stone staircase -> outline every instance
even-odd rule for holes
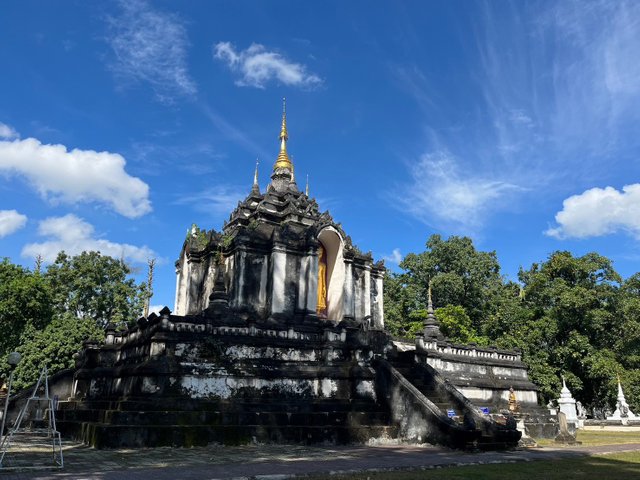
[[[197,446],[215,442],[232,445],[252,442],[267,443],[294,443],[301,444],[328,443],[339,444],[364,442],[371,438],[393,438],[397,436],[397,427],[390,426],[390,412],[372,400],[325,399],[248,399],[241,401],[192,400],[164,398],[162,404],[142,398],[108,401],[59,402],[58,427],[64,434],[98,448],[169,446]]]
[[[481,413],[478,406],[473,404],[450,384],[434,369],[428,365],[416,363],[413,352],[399,352],[396,356],[391,358],[389,362],[382,360],[377,361],[378,382],[386,383],[385,389],[392,394],[389,399],[392,416],[400,428],[400,435],[418,440],[460,448],[499,449],[516,447],[521,434],[515,429],[497,423],[490,417]],[[423,427],[406,425],[405,418],[413,415],[427,419]]]

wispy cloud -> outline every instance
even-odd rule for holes
[[[611,2],[597,0],[590,2],[564,2],[500,5],[485,3],[472,40],[466,47],[477,63],[469,62],[469,75],[476,82],[467,87],[464,98],[436,94],[443,84],[417,66],[392,66],[393,74],[403,89],[412,96],[424,113],[428,137],[420,149],[429,153],[409,171],[416,188],[433,178],[433,174],[422,173],[420,169],[440,170],[433,163],[444,150],[448,165],[455,159],[452,171],[436,175],[443,183],[418,190],[426,196],[414,200],[420,207],[409,210],[419,219],[425,219],[425,211],[439,216],[442,221],[460,219],[457,223],[471,221],[481,228],[483,221],[510,202],[537,194],[535,205],[603,181],[613,182],[617,164],[621,166],[640,145],[637,129],[640,121],[640,63],[636,60],[640,45],[640,3],[631,1]],[[460,41],[467,42],[467,34]]]
[[[446,226],[460,232],[470,233],[481,226],[488,215],[494,211],[506,208],[511,197],[524,190],[520,186],[472,172],[462,170],[457,161],[449,152],[442,151],[423,155],[410,169],[411,183],[394,192],[395,199],[400,202],[403,210],[408,212],[418,219],[429,225],[437,224]]]
[[[318,75],[309,72],[305,65],[291,61],[281,54],[275,51],[268,51],[264,45],[254,43],[245,50],[238,50],[229,42],[220,42],[213,46],[213,57],[224,62],[231,70],[238,73],[241,77],[236,81],[236,85],[263,88],[270,82],[274,81],[289,86],[311,88],[319,85],[323,82]]]
[[[209,214],[213,216],[227,216],[236,206],[239,200],[246,197],[250,191],[250,186],[245,187],[244,189],[239,187],[226,185],[217,185],[205,190],[188,195],[182,195],[174,203],[179,205],[182,204],[191,205],[195,210]]]
[[[555,219],[558,225],[545,231],[545,234],[559,239],[572,238],[584,238],[600,236],[611,234],[621,231],[627,231],[640,240],[640,184],[625,185],[621,192],[612,187],[600,188],[593,188],[578,195],[572,196],[564,200],[562,210],[556,214]]]
[[[121,0],[119,3],[121,11],[120,15],[108,18],[109,32],[108,41],[114,54],[109,66],[123,86],[132,83],[147,83],[152,87],[157,99],[165,103],[173,103],[177,97],[196,95],[197,88],[188,71],[187,60],[187,50],[189,43],[184,21],[176,15],[155,9],[144,0]]]
[[[22,228],[26,225],[27,220],[27,216],[21,214],[15,210],[0,210],[0,239],[11,234]]]
[[[0,140],[0,173],[25,177],[42,196],[55,203],[97,202],[108,205],[120,214],[130,218],[136,218],[151,211],[148,185],[138,178],[130,175],[125,171],[126,161],[122,156],[116,153],[74,149],[69,151],[65,145],[46,145],[33,138],[29,138],[22,140],[4,141]]]
[[[231,123],[215,110],[206,104],[201,104],[200,107],[202,112],[223,135],[237,144],[253,155],[257,155],[262,158],[269,158],[273,156],[273,152],[267,150],[259,145],[245,132]]]
[[[155,258],[156,254],[147,246],[139,247],[124,243],[116,243],[96,237],[94,227],[72,213],[61,217],[51,217],[41,221],[38,228],[38,234],[49,239],[39,243],[31,243],[24,246],[22,250],[22,256],[34,258],[39,255],[47,262],[54,261],[58,253],[63,250],[70,255],[77,255],[84,251],[97,251],[116,258],[122,257],[138,263],[144,263],[150,258]]]
[[[183,140],[179,143],[175,144],[145,141],[137,141],[132,143],[128,156],[135,162],[138,169],[143,168],[146,175],[164,175],[168,169],[177,169],[195,175],[201,175],[211,173],[215,171],[224,155],[218,152],[209,141],[194,139],[188,142]]]

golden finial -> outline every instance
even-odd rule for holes
[[[279,138],[280,140],[284,139],[285,141],[288,140],[288,136],[286,124],[286,99],[287,98],[283,97],[283,108],[282,121],[281,130]]]
[[[308,198],[309,194],[309,176],[307,173],[306,177],[306,181],[305,194]]]
[[[281,142],[280,151],[278,155],[277,159],[274,165],[274,170],[281,168],[288,168],[293,172],[294,168],[292,163],[287,153],[286,147],[286,143],[288,139],[288,135],[286,123],[286,100],[287,99],[283,98],[283,109],[281,131],[279,137]]]
[[[253,184],[252,189],[252,193],[255,194],[259,194],[260,192],[258,180],[258,168],[259,162],[257,157],[256,162]]]

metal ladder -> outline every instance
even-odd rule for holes
[[[64,466],[62,449],[61,436],[56,427],[54,399],[49,395],[48,368],[44,365],[32,393],[19,413],[14,425],[0,443],[0,471],[10,468],[23,469],[35,469],[56,467],[60,468]],[[51,464],[36,465],[33,461],[42,447],[47,448],[51,447]],[[35,415],[31,420],[27,414],[35,404]],[[22,465],[19,456],[26,460],[26,464]],[[10,466],[5,464],[5,455],[7,459]],[[30,420],[30,427],[24,426]],[[16,460],[11,461],[14,453]],[[44,438],[44,442],[38,441]]]

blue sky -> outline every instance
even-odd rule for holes
[[[613,259],[618,270],[626,277],[640,270],[640,2],[472,1],[411,2],[79,1],[47,2],[24,0],[4,3],[0,25],[0,255],[32,267],[35,254],[51,260],[60,248],[72,253],[91,248],[126,258],[144,274],[147,257],[158,258],[153,304],[174,306],[174,264],[190,224],[219,229],[236,203],[250,192],[256,158],[260,161],[260,184],[265,188],[277,151],[282,96],[287,96],[289,145],[301,189],[308,174],[311,192],[365,251],[369,250],[393,269],[403,254],[422,251],[429,235],[470,235],[481,250],[496,250],[505,275],[514,279],[519,267],[543,260],[554,250],[567,249],[578,255],[594,250]]]

